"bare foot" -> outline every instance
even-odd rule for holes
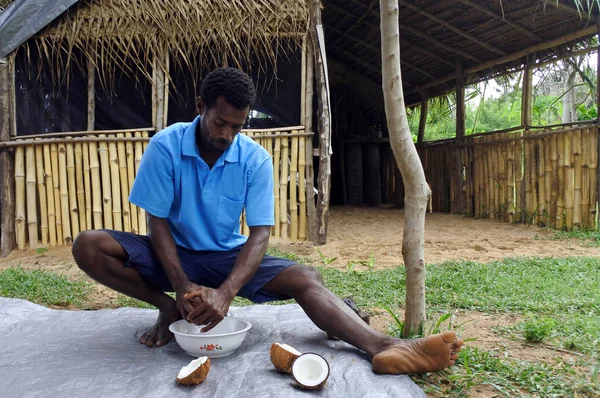
[[[161,310],[159,312],[158,318],[154,326],[153,326],[142,335],[139,340],[141,344],[144,344],[149,347],[153,347],[154,346],[159,347],[167,343],[174,335],[168,330],[170,324],[182,318],[181,315],[177,309],[174,300],[172,308]]]
[[[456,333],[450,331],[420,339],[408,340],[399,340],[393,345],[383,349],[374,356],[372,360],[372,368],[375,373],[386,374],[395,374],[416,373],[435,372],[446,368],[453,365],[458,358],[458,353],[464,343],[461,339],[456,339]]]

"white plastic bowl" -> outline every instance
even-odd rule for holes
[[[204,333],[200,331],[205,325],[195,325],[182,319],[173,323],[169,326],[169,330],[174,334],[176,340],[180,347],[190,355],[195,357],[206,356],[213,358],[223,357],[232,354],[241,345],[245,338],[248,331],[252,326],[250,322],[243,320],[230,317],[225,317],[219,324],[209,331]]]

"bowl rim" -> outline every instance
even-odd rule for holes
[[[233,332],[227,333],[216,334],[206,335],[192,334],[184,333],[174,330],[174,325],[178,323],[189,323],[187,320],[183,319],[174,322],[169,325],[169,330],[175,335],[190,337],[195,337],[210,338],[230,336],[235,335],[246,332],[252,327],[252,323],[246,320],[241,319],[232,317],[228,318],[245,323],[245,327],[241,330]]]

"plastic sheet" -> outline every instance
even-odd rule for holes
[[[325,334],[310,321],[299,306],[294,304],[279,306],[259,305],[231,308],[230,315],[251,321],[253,325],[241,347],[229,357],[212,359],[208,376],[204,383],[193,387],[178,386],[175,381],[176,372],[193,360],[173,341],[161,348],[147,348],[138,342],[139,335],[153,324],[158,313],[154,310],[125,308],[111,310],[83,311],[52,310],[23,300],[0,298],[0,397],[162,397],[176,396],[229,397],[283,397],[288,398],[313,396],[324,397],[425,397],[423,391],[406,376],[374,375],[365,355],[344,342],[327,340]],[[316,392],[305,392],[294,387],[291,376],[278,373],[270,363],[269,350],[272,342],[284,342],[303,352],[315,352],[324,356],[330,364],[331,375],[324,389]]]

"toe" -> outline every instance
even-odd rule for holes
[[[441,334],[441,335],[444,341],[449,344],[453,343],[456,344],[456,333],[452,331],[448,331]]]
[[[454,361],[456,361],[458,359],[458,355],[457,353],[453,353],[452,355],[451,353],[450,359]]]
[[[454,360],[451,360],[448,362],[449,366],[454,366],[455,362]]]

